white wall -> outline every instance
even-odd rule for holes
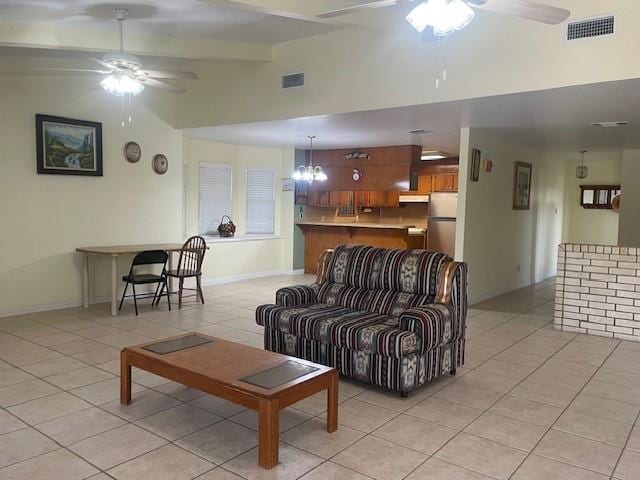
[[[217,143],[185,136],[184,141],[184,158],[187,165],[187,234],[192,235],[198,233],[199,183],[199,167],[201,162],[232,164],[232,193],[233,201],[231,217],[237,227],[236,240],[224,240],[209,244],[210,249],[205,258],[203,273],[205,283],[214,283],[244,276],[292,271],[293,263],[293,192],[282,192],[281,179],[289,175],[293,169],[294,149],[284,149],[252,147]],[[259,240],[239,241],[245,234],[246,204],[246,171],[248,167],[269,167],[276,171],[276,217],[275,222],[276,238]]]
[[[580,164],[578,152],[565,152],[556,154],[557,161],[566,163],[566,190],[565,201],[566,207],[564,240],[572,243],[614,245],[618,244],[619,215],[612,210],[586,209],[580,206],[580,185],[621,184],[621,169],[622,151],[598,151],[588,152],[585,156],[585,164],[589,169],[587,178],[581,180],[575,177],[576,167]]]
[[[640,1],[629,0],[546,0],[547,3],[569,8],[573,18],[583,18],[601,14],[617,13],[616,35],[604,38],[567,42],[565,25],[550,26],[513,17],[480,11],[470,26],[438,43],[424,43],[403,18],[401,9],[381,9],[358,16],[379,17],[382,28],[351,28],[275,45],[272,61],[263,63],[229,62],[197,62],[187,66],[198,72],[201,81],[189,83],[189,92],[178,100],[178,125],[182,128],[262,121],[295,117],[369,110],[538,90],[640,77],[640,63],[630,60],[636,57],[635,47],[640,41],[640,29],[635,25],[640,12]],[[281,75],[304,71],[306,83],[304,88],[283,90],[280,85]],[[437,90],[434,83],[438,66],[443,60],[447,66],[447,79]]]
[[[460,189],[462,205],[458,212],[464,212],[464,235],[462,259],[469,264],[470,301],[476,302],[538,281],[555,273],[556,246],[561,240],[563,211],[563,166],[544,158],[534,149],[512,142],[498,132],[479,129],[470,129],[468,141],[467,156],[473,147],[481,150],[483,159],[490,159],[494,164],[492,173],[481,172],[479,182],[466,181],[466,185]],[[514,167],[515,160],[533,163],[533,174],[530,210],[512,210]],[[461,162],[466,158],[461,154]]]
[[[163,116],[172,116],[174,100],[171,96],[146,91],[134,101],[133,124],[124,128],[119,125],[123,115],[120,99],[92,89],[96,81],[60,76],[4,76],[0,77],[0,217],[2,224],[0,239],[0,315],[81,303],[81,257],[73,251],[81,246],[181,241],[182,237],[181,219],[182,199],[182,134],[171,127],[146,105],[163,112]],[[36,170],[35,113],[40,113],[103,122],[104,177],[92,177],[53,175],[37,175]],[[108,296],[109,262],[100,260],[92,263],[93,297]],[[136,140],[142,146],[143,158],[136,164],[127,163],[121,151],[128,140]],[[151,157],[156,153],[163,153],[169,158],[169,171],[161,177],[151,170]],[[119,268],[125,272],[130,260],[125,258]]]
[[[624,150],[622,154],[621,174],[622,182],[622,192],[621,207],[619,223],[619,245],[631,247],[640,247],[640,189],[637,182],[640,178],[640,150]]]

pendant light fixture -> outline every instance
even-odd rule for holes
[[[581,165],[576,168],[576,177],[579,179],[583,179],[587,177],[588,175],[588,167],[584,166],[584,156],[587,151],[585,150],[580,150],[581,158]]]
[[[293,180],[298,181],[305,181],[310,184],[316,181],[326,181],[328,177],[323,170],[321,166],[314,166],[313,161],[313,140],[317,137],[313,135],[308,136],[310,142],[309,159],[309,164],[306,166],[302,165],[298,167],[292,175]]]

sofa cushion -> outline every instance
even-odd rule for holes
[[[339,245],[335,249],[328,266],[327,273],[327,282],[342,284],[352,287],[358,287],[368,289],[372,289],[376,287],[376,283],[377,275],[376,268],[379,268],[379,264],[376,260],[383,249],[360,245]]]
[[[438,277],[441,267],[452,259],[444,253],[432,252],[424,250],[380,250],[375,263],[379,263],[379,268],[376,268],[376,282],[373,288],[377,289],[424,295],[435,297],[437,293],[437,285]]]
[[[257,323],[276,330],[323,343],[368,353],[373,353],[400,358],[418,351],[420,342],[416,333],[398,329],[398,319],[393,317],[373,312],[365,312],[339,306],[319,303],[302,307],[267,305],[260,306],[256,311]]]

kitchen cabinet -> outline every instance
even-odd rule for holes
[[[315,207],[324,206],[329,206],[330,200],[330,191],[317,190],[309,189],[307,197],[307,205]]]
[[[344,190],[322,191],[310,190],[307,199],[307,205],[315,207],[344,207],[367,208],[393,208],[399,206],[399,192],[395,191],[352,191]]]
[[[329,191],[329,206],[334,207],[346,207],[352,205],[352,191]]]
[[[355,204],[356,208],[364,208],[369,207],[370,197],[370,192],[368,191],[356,191],[355,194]]]
[[[387,191],[386,194],[386,202],[385,207],[392,208],[400,207],[399,206],[399,192],[397,191]]]
[[[433,183],[433,175],[418,175],[417,193],[423,195],[431,193],[433,190],[432,182]]]
[[[379,208],[387,206],[387,196],[385,191],[369,191],[369,207]]]
[[[441,174],[433,176],[432,187],[432,191],[439,192],[443,192],[452,191],[454,192],[458,190],[458,175],[452,173],[450,174]]]

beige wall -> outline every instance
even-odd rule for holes
[[[120,99],[92,89],[95,83],[88,79],[57,76],[0,76],[0,195],[0,217],[2,221],[0,240],[0,314],[81,304],[81,259],[73,250],[80,246],[178,241],[182,239],[181,219],[182,199],[182,135],[155,114],[147,104],[170,115],[173,109],[173,98],[162,94],[154,98],[153,92],[145,92],[134,101],[133,124],[124,128],[119,125],[123,115]],[[90,177],[36,174],[35,113],[41,113],[103,122],[104,177]],[[99,260],[92,263],[93,298],[108,296],[109,261]],[[127,163],[122,154],[123,145],[130,140],[136,140],[142,147],[143,157],[138,164]],[[151,156],[161,152],[169,158],[168,173],[160,177],[151,170]],[[119,269],[123,272],[128,268],[129,259],[123,259]]]
[[[545,89],[640,77],[640,63],[628,60],[635,56],[635,47],[640,41],[640,29],[636,28],[636,20],[640,14],[640,3],[636,0],[548,0],[571,10],[573,19],[613,12],[617,14],[617,34],[611,37],[582,41],[567,42],[565,25],[549,26],[511,17],[483,12],[466,28],[440,43],[424,44],[399,13],[385,8],[367,15],[384,18],[385,30],[373,28],[347,29],[276,45],[272,61],[263,63],[197,62],[187,66],[198,72],[202,80],[189,84],[189,93],[178,100],[177,123],[181,128],[261,121],[304,116],[359,111]],[[306,80],[305,88],[284,90],[280,88],[281,75],[304,71]],[[448,79],[436,90],[434,81],[438,63],[442,58],[447,63]]]
[[[624,150],[622,154],[621,174],[622,182],[622,197],[619,224],[619,245],[631,247],[640,247],[640,188],[638,188],[638,181],[640,178],[640,150]]]
[[[198,229],[199,183],[199,167],[201,162],[219,163],[232,165],[232,195],[233,201],[231,217],[238,228],[235,240],[221,240],[216,238],[210,245],[211,249],[206,255],[203,273],[205,283],[214,283],[253,275],[291,272],[293,264],[293,192],[282,192],[281,179],[289,175],[294,165],[294,149],[280,149],[242,146],[217,143],[185,136],[184,141],[184,157],[187,167],[186,225],[188,235],[196,234]],[[266,167],[274,169],[276,173],[276,215],[275,222],[276,238],[260,240],[240,241],[245,234],[246,204],[246,171],[248,167]]]
[[[572,243],[610,245],[618,245],[618,229],[619,215],[611,210],[586,209],[580,206],[580,185],[615,184],[621,184],[621,171],[622,151],[607,151],[599,152],[595,151],[585,154],[585,164],[589,170],[588,177],[582,180],[575,178],[576,167],[580,164],[578,152],[560,153],[556,155],[557,160],[566,163],[566,190],[565,241]]]
[[[465,155],[461,154],[461,181],[459,214],[464,220],[458,225],[464,233],[464,239],[457,239],[457,256],[469,264],[470,301],[476,302],[538,281],[555,273],[556,246],[561,240],[563,212],[563,167],[542,157],[533,149],[510,141],[498,132],[471,128],[468,135],[468,148]],[[512,209],[514,166],[515,160],[533,163],[532,201],[530,210],[519,211]],[[482,158],[491,160],[494,165],[492,173],[481,172],[479,182],[469,182],[467,178],[469,152],[471,148],[479,148],[482,152]],[[463,130],[463,143],[467,141],[467,136]]]

